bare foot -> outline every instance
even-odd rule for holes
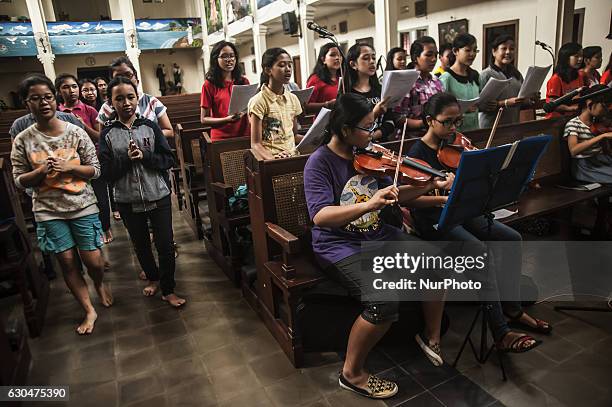
[[[76,330],[79,335],[84,335],[91,334],[93,331],[95,322],[97,318],[97,314],[93,309],[92,311],[88,313],[83,321],[76,329]]]
[[[353,385],[362,389],[367,390],[367,385],[369,374],[364,371],[357,374],[352,374],[347,371],[343,370],[342,374],[348,382],[349,382]]]
[[[171,305],[176,308],[180,307],[186,303],[186,299],[178,297],[176,294],[173,293],[166,296],[162,296],[162,300],[167,302]]]
[[[110,229],[109,230],[103,233],[103,239],[102,239],[104,244],[108,244],[112,242],[114,239],[114,238]]]
[[[145,272],[144,271],[140,271],[139,275],[138,276],[140,280],[146,281],[148,280]]]
[[[96,290],[101,301],[102,305],[108,308],[109,307],[113,304],[113,297],[109,285],[102,282],[99,286],[95,286]]]
[[[159,283],[156,281],[150,281],[148,285],[143,289],[143,295],[148,297],[153,296],[156,294],[159,288]]]

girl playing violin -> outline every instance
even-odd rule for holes
[[[465,222],[446,231],[438,231],[433,226],[438,223],[442,209],[438,207],[412,210],[414,225],[422,238],[429,240],[462,241],[469,242],[492,241],[521,242],[521,235],[513,229],[495,220],[490,220],[483,215]],[[444,166],[438,159],[438,150],[443,140],[454,139],[457,127],[460,127],[463,120],[456,97],[448,93],[440,93],[431,97],[424,108],[424,120],[428,128],[427,133],[415,143],[408,154],[411,157],[424,160],[435,169],[444,170]],[[548,323],[528,315],[522,309],[519,301],[505,301],[501,305],[499,301],[487,302],[490,327],[498,348],[508,352],[521,353],[532,349],[540,343],[530,336],[511,330],[504,316],[505,313],[512,322],[539,333],[549,333],[552,328]],[[506,273],[502,277],[500,267],[496,268],[496,279],[504,282],[505,293],[509,286],[520,292],[521,256],[504,257],[501,263]],[[441,205],[446,201],[446,197],[428,197]],[[513,298],[520,298],[520,294],[513,292]]]
[[[602,142],[612,139],[612,132],[604,130],[604,132],[598,135],[594,134],[592,127],[595,122],[610,115],[609,105],[612,100],[612,92],[597,95],[592,98],[587,97],[593,93],[608,88],[604,85],[595,85],[582,92],[584,98],[579,104],[580,115],[572,119],[566,124],[564,135],[567,140],[570,153],[572,157],[572,174],[576,180],[586,182],[612,183],[612,156],[603,153]]]
[[[361,242],[366,241],[403,241],[417,239],[403,233],[400,229],[385,223],[379,215],[382,209],[397,202],[405,204],[435,188],[447,189],[452,183],[453,177],[443,180],[434,180],[421,187],[406,186],[396,187],[389,177],[377,178],[357,173],[354,167],[354,148],[367,148],[376,130],[376,121],[372,103],[360,94],[348,93],[339,97],[330,119],[327,136],[323,143],[310,157],[304,169],[305,194],[309,212],[314,224],[312,231],[312,246],[317,259],[330,275],[359,300],[368,289],[366,271],[361,269]],[[354,323],[349,338],[345,362],[339,380],[341,387],[371,398],[389,398],[397,392],[397,384],[366,373],[364,364],[368,354],[398,317],[398,302],[362,301],[364,310]],[[439,301],[423,304],[426,322],[427,345],[430,352],[439,356],[440,324],[443,311],[443,303]]]

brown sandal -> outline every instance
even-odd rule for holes
[[[516,316],[511,316],[505,313],[504,314],[509,320],[508,325],[512,327],[531,332],[536,333],[548,335],[552,332],[552,326],[548,322],[544,321],[532,316],[528,316],[536,322],[536,326],[535,327],[531,325],[520,320],[520,319],[526,312],[522,311]]]
[[[505,348],[503,344],[503,339],[507,335],[513,331],[508,331],[496,344],[497,349],[505,353],[523,353],[529,351],[542,344],[542,340],[538,340],[527,334],[524,334],[518,337],[514,340]],[[530,345],[525,344],[529,341],[533,341],[534,342]]]

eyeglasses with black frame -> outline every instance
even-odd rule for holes
[[[456,119],[449,119],[442,121],[438,120],[434,118],[432,120],[437,122],[444,126],[444,127],[449,128],[454,124],[457,128],[462,126],[464,122],[464,117],[460,117]]]
[[[378,122],[374,122],[370,128],[366,128],[358,126],[352,126],[353,128],[368,132],[370,134],[371,134],[377,130],[380,129],[380,126]]]
[[[55,100],[55,96],[52,94],[46,94],[44,95],[33,95],[24,100],[27,102],[36,103],[41,103],[42,99],[49,103]]]

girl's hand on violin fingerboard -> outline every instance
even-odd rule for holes
[[[379,210],[385,207],[385,206],[393,204],[397,202],[399,195],[399,189],[393,185],[388,186],[388,187],[378,190],[367,203],[370,207],[371,211]]]
[[[447,177],[445,179],[443,178],[437,178],[433,180],[434,188],[440,189],[449,190],[451,189],[454,182],[455,177],[454,173],[447,173]]]

